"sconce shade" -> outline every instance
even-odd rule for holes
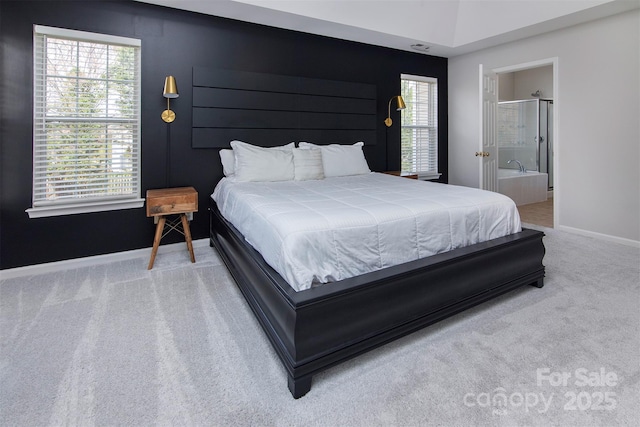
[[[388,104],[388,116],[385,120],[384,122],[387,127],[390,127],[392,124],[392,120],[390,117],[390,112],[391,104],[394,99],[397,101],[397,112],[406,108],[406,105],[402,97],[403,96],[398,95],[391,98]]]
[[[166,98],[175,98],[179,97],[176,81],[174,77],[175,76],[167,76],[165,79],[164,89],[163,92],[163,96]]]
[[[172,123],[175,119],[175,114],[170,108],[170,99],[179,97],[176,81],[173,76],[166,76],[165,81],[163,95],[167,100],[167,109],[162,112],[161,116],[162,120],[168,123]]]

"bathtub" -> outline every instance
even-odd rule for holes
[[[548,174],[535,171],[528,171],[524,173],[514,169],[508,169],[498,168],[498,192],[511,198],[518,205],[523,205],[533,203],[542,202],[547,200],[548,179]]]

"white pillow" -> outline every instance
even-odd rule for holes
[[[226,177],[234,176],[235,170],[235,157],[233,149],[221,149],[219,152],[220,157],[223,168],[223,172]]]
[[[295,180],[319,180],[324,179],[323,163],[322,158],[322,153],[320,149],[307,149],[293,148],[293,156],[294,164]]]
[[[293,142],[285,146],[268,148],[260,147],[239,141],[232,141],[231,144],[235,157],[235,177],[236,181],[285,181],[294,179],[294,169],[292,149],[295,145]]]
[[[325,177],[333,177],[366,174],[371,172],[369,168],[362,149],[364,142],[358,142],[352,145],[331,144],[329,145],[317,145],[306,142],[300,142],[299,147],[304,149],[315,148],[320,148],[322,153],[323,169]]]

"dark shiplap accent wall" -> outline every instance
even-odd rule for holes
[[[377,90],[375,85],[370,84],[231,70],[195,67],[193,71],[192,148],[227,148],[231,140],[238,139],[257,145],[268,146],[282,145],[294,141],[307,141],[321,144],[336,143],[351,143],[362,141],[367,145],[376,145],[377,111]]]
[[[145,214],[145,208],[36,219],[29,219],[24,210],[31,207],[33,103],[33,25],[37,24],[141,39],[142,46],[141,197],[149,189],[168,187],[193,186],[198,191],[200,211],[194,214],[191,230],[194,240],[208,236],[208,200],[216,183],[223,175],[217,149],[192,148],[193,104],[203,102],[192,93],[194,68],[223,69],[242,74],[293,76],[302,79],[361,83],[375,88],[375,96],[362,100],[375,99],[375,138],[370,139],[360,132],[350,141],[334,141],[347,143],[366,138],[365,154],[371,170],[398,170],[400,163],[400,140],[399,113],[393,110],[394,127],[384,126],[389,98],[400,93],[400,77],[402,73],[434,77],[439,81],[439,159],[443,182],[447,181],[447,59],[334,39],[167,8],[129,0],[53,1],[1,0],[0,5],[0,234],[0,269],[152,247],[154,224]],[[167,106],[161,92],[166,75],[176,76],[180,97],[170,102],[177,119],[171,124],[164,123],[159,116]],[[250,98],[229,97],[220,92],[203,94],[204,98],[229,102],[262,102],[256,93]],[[320,106],[337,93],[325,86],[310,104]],[[246,139],[255,130],[249,127],[233,132],[233,139]],[[330,103],[337,113],[348,113],[352,104]],[[178,233],[171,233],[162,240],[163,244],[184,241]],[[219,123],[229,126],[231,119],[220,108]],[[320,143],[335,138],[323,132],[322,136],[308,138]]]

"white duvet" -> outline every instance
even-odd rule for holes
[[[216,187],[212,195],[222,215],[236,227],[272,267],[298,292],[319,284],[336,281],[521,231],[519,215],[513,200],[501,194],[465,187],[426,182],[377,173],[356,176],[328,178],[322,180],[273,182],[234,182],[232,178],[223,178]]]

